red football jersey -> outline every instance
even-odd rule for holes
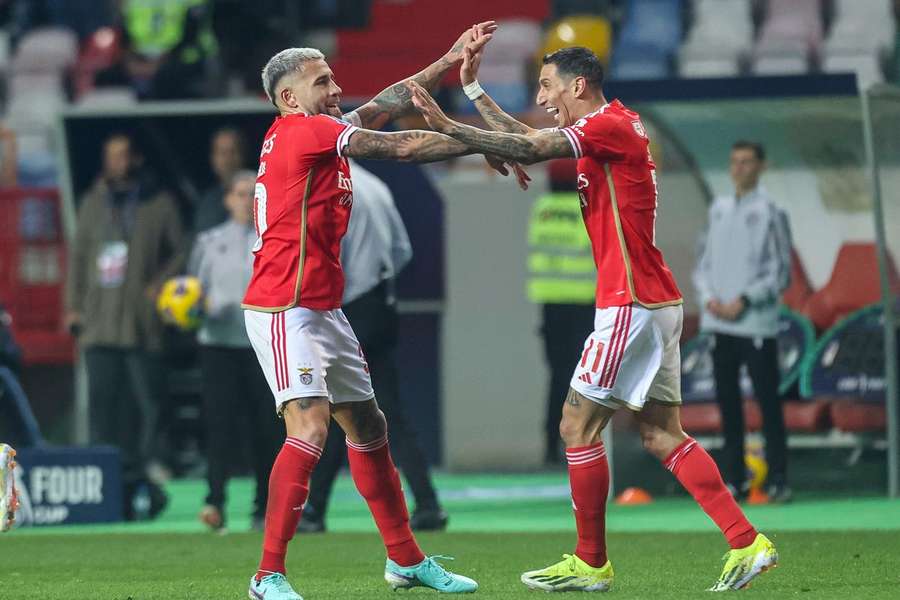
[[[352,204],[352,186],[349,163],[342,153],[356,127],[327,115],[292,114],[277,117],[264,138],[254,198],[254,219],[258,238],[253,251],[255,256],[252,276],[243,301],[244,308],[273,312],[298,306],[318,310],[328,310],[340,307],[345,282],[339,256],[341,239],[346,232]]]
[[[598,275],[595,305],[599,308],[637,303],[652,308],[681,303],[681,294],[660,250],[655,245],[655,226],[657,203],[657,188],[655,167],[649,149],[649,141],[638,114],[628,109],[617,100],[561,130],[572,145],[577,159],[577,183],[584,221],[590,238]]]

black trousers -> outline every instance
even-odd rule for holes
[[[550,374],[550,379],[546,404],[545,429],[545,457],[547,462],[561,462],[559,425],[562,413],[562,409],[576,364],[579,359],[585,341],[593,329],[595,310],[594,305],[558,304],[543,304],[542,309],[542,322],[540,330],[546,359]]]
[[[379,406],[386,418],[392,454],[413,493],[417,509],[429,509],[438,507],[437,497],[430,478],[429,469],[415,431],[407,419],[399,394],[399,378],[396,360],[398,321],[396,306],[388,301],[387,284],[382,284],[361,297],[344,306],[343,310],[354,330],[365,354]],[[331,424],[322,456],[311,477],[308,504],[319,515],[324,516],[335,479],[346,458],[345,435],[337,424]]]
[[[251,464],[255,479],[254,516],[264,516],[268,495],[268,478],[274,461],[283,439],[283,429],[275,414],[275,407],[266,381],[252,349],[236,348],[203,345],[199,348],[206,430],[207,479],[209,490],[205,502],[222,509],[226,500],[226,484],[231,475],[230,467],[234,462],[235,448],[241,448],[241,439],[249,440]]]
[[[126,486],[144,478],[148,461],[161,453],[156,446],[160,407],[165,403],[166,393],[165,368],[161,356],[141,350],[101,346],[95,346],[84,349],[84,357],[87,371],[92,443],[113,445],[120,449],[122,465],[123,482]]]
[[[716,333],[713,354],[713,364],[717,398],[721,412],[725,445],[723,474],[727,482],[740,490],[747,478],[744,456],[745,452],[744,440],[745,428],[739,379],[739,373],[742,363],[747,365],[756,398],[762,410],[766,458],[769,468],[768,483],[773,484],[786,484],[786,463],[787,457],[786,434],[781,400],[778,395],[779,378],[777,345],[776,338],[751,338]]]

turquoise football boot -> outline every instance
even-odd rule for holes
[[[470,578],[449,572],[438,563],[436,559],[453,559],[449,557],[437,556],[428,557],[419,564],[408,567],[403,567],[391,560],[387,560],[384,575],[385,579],[394,590],[411,588],[419,586],[431,588],[444,593],[468,593],[475,592],[478,588],[478,584]]]
[[[251,577],[248,595],[251,600],[303,600],[301,596],[295,592],[283,574],[279,573],[273,573],[262,578],[258,582],[255,576]]]

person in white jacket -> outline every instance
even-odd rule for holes
[[[779,376],[777,342],[780,295],[790,282],[790,231],[785,213],[776,207],[758,180],[765,167],[765,150],[758,142],[738,141],[733,145],[730,158],[730,171],[735,193],[716,198],[710,207],[708,229],[699,246],[699,258],[693,277],[702,309],[700,328],[715,335],[713,359],[716,394],[721,412],[725,440],[723,474],[734,494],[741,499],[749,490],[744,458],[744,425],[739,377],[740,367],[746,363],[753,385],[755,396],[762,410],[766,458],[769,466],[768,489],[770,500],[777,502],[788,501],[792,495],[787,483],[787,463],[786,436],[781,401],[778,394]]]

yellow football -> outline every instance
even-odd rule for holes
[[[161,319],[166,323],[187,331],[195,330],[199,327],[203,314],[203,293],[202,286],[198,278],[191,276],[180,276],[169,279],[165,282],[157,298],[156,306]]]

